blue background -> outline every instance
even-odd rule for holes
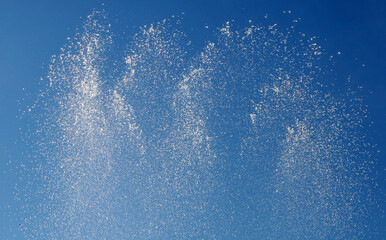
[[[370,141],[378,145],[377,163],[375,167],[378,173],[380,188],[385,189],[384,179],[386,132],[386,54],[386,2],[381,0],[320,0],[288,1],[258,0],[252,1],[242,0],[222,1],[206,0],[184,1],[179,0],[159,1],[104,1],[104,6],[113,26],[112,30],[116,32],[126,32],[128,36],[134,34],[140,26],[159,21],[184,12],[183,27],[189,38],[199,47],[211,38],[213,29],[232,19],[245,24],[250,18],[258,23],[264,21],[264,15],[268,14],[270,21],[280,24],[285,24],[295,18],[302,18],[297,25],[297,30],[309,36],[317,36],[321,38],[321,46],[331,55],[339,51],[343,52],[336,61],[335,72],[337,79],[345,80],[350,75],[353,81],[364,87],[364,100],[368,107],[370,118],[374,123],[369,132]],[[47,75],[47,66],[52,55],[59,53],[60,47],[64,45],[66,38],[75,35],[76,27],[82,25],[83,18],[90,14],[94,8],[100,8],[102,1],[81,1],[77,0],[57,1],[44,0],[36,1],[2,0],[0,4],[0,239],[24,239],[17,230],[18,225],[13,216],[18,203],[14,199],[14,188],[18,177],[15,170],[19,161],[28,157],[23,155],[24,148],[20,140],[20,128],[25,128],[25,121],[19,119],[20,109],[25,104],[23,100],[28,93],[35,94],[38,88],[39,78]],[[283,10],[292,10],[291,16],[283,14]],[[381,227],[386,224],[382,218],[377,222]],[[379,195],[380,200],[384,202],[384,196]],[[208,30],[203,26],[209,26]]]

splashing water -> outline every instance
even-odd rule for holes
[[[360,239],[369,232],[363,222],[368,213],[365,202],[371,202],[370,156],[368,144],[363,136],[363,123],[366,111],[355,91],[349,89],[340,96],[322,83],[328,72],[322,65],[324,54],[313,38],[308,39],[291,28],[281,29],[277,26],[249,26],[240,30],[227,23],[216,33],[217,40],[209,43],[199,54],[189,58],[185,35],[169,19],[143,28],[133,37],[121,65],[111,58],[114,43],[109,25],[103,13],[96,12],[89,16],[82,30],[52,60],[47,84],[40,94],[33,111],[34,130],[30,137],[34,151],[26,175],[30,177],[21,195],[25,203],[23,229],[29,239],[319,239]]]

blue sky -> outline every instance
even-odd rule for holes
[[[112,30],[118,32],[126,32],[128,36],[134,34],[140,26],[156,22],[174,15],[184,14],[183,28],[190,39],[199,47],[212,38],[211,31],[230,20],[234,20],[242,24],[251,19],[258,23],[264,21],[264,16],[268,13],[269,21],[280,24],[286,24],[295,17],[301,19],[297,25],[297,30],[311,36],[318,36],[325,51],[332,55],[341,52],[336,60],[335,69],[336,79],[346,79],[350,75],[353,82],[363,86],[364,100],[367,105],[373,126],[369,131],[369,138],[379,147],[378,163],[374,166],[380,175],[380,179],[384,179],[386,132],[386,61],[386,5],[383,1],[367,0],[346,1],[342,0],[289,1],[283,0],[277,1],[261,0],[249,1],[243,0],[221,1],[206,0],[188,1],[144,1],[103,1],[104,5],[112,24]],[[14,186],[18,179],[14,172],[15,162],[28,156],[23,155],[24,148],[20,140],[20,128],[25,128],[25,122],[19,120],[20,112],[19,100],[22,106],[27,94],[35,94],[38,88],[39,78],[47,75],[47,69],[51,56],[58,53],[60,48],[65,44],[66,38],[74,36],[76,27],[82,26],[83,18],[91,13],[94,8],[100,8],[102,1],[52,1],[45,0],[35,1],[3,0],[0,9],[0,165],[0,239],[23,239],[16,230],[18,223],[12,220],[12,216],[18,203],[13,200]],[[291,10],[292,14],[290,19],[283,11]],[[336,82],[337,86],[344,83]],[[380,186],[385,187],[384,181]]]

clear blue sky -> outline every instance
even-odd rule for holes
[[[83,19],[103,2],[114,29],[120,32],[126,31],[128,35],[135,33],[138,27],[180,14],[184,11],[184,30],[197,45],[203,44],[210,36],[210,30],[219,26],[232,19],[245,24],[250,18],[257,22],[262,21],[265,14],[275,23],[288,23],[288,16],[282,14],[282,10],[291,10],[293,17],[301,18],[297,30],[310,35],[320,37],[322,45],[328,53],[334,54],[338,51],[342,52],[336,64],[337,79],[346,79],[349,74],[351,79],[364,87],[364,99],[369,111],[371,119],[374,123],[369,135],[378,146],[380,152],[376,168],[384,178],[384,172],[386,153],[386,64],[386,2],[381,0],[357,0],[353,1],[341,0],[300,0],[296,1],[280,0],[206,0],[184,1],[179,0],[159,1],[95,1],[76,0],[58,1],[46,0],[36,1],[2,0],[0,6],[0,239],[14,239],[14,233],[17,239],[22,239],[21,235],[10,229],[17,229],[17,223],[11,220],[16,204],[13,199],[14,185],[17,181],[15,174],[10,170],[14,168],[13,161],[27,157],[22,154],[24,148],[19,142],[20,136],[19,127],[25,128],[23,121],[18,120],[19,108],[18,101],[22,101],[26,93],[35,93],[38,87],[39,78],[46,75],[51,55],[59,53],[59,49],[64,45],[66,38],[74,35],[76,27],[82,25]],[[380,183],[383,188],[386,184]],[[209,25],[209,30],[204,27]]]

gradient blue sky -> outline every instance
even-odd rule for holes
[[[302,18],[296,29],[310,36],[317,36],[321,38],[321,45],[331,56],[338,51],[343,52],[336,61],[335,72],[338,79],[345,80],[349,74],[351,79],[364,87],[364,99],[370,113],[370,118],[374,123],[369,135],[380,151],[376,168],[380,175],[380,179],[384,179],[384,171],[386,155],[386,78],[386,2],[381,0],[312,0],[291,1],[285,0],[206,0],[184,1],[179,0],[159,1],[144,0],[140,1],[98,1],[75,0],[59,1],[45,0],[37,1],[3,0],[0,5],[0,239],[22,239],[21,235],[15,232],[19,224],[11,219],[17,205],[13,199],[14,185],[17,181],[17,177],[14,173],[15,162],[26,157],[23,153],[23,146],[19,143],[20,135],[19,128],[24,128],[25,122],[18,120],[20,107],[18,103],[29,93],[35,94],[38,87],[39,78],[46,75],[49,62],[52,55],[57,53],[68,37],[72,37],[76,31],[75,28],[82,25],[82,17],[89,15],[94,8],[99,8],[103,2],[116,33],[125,31],[129,37],[142,25],[149,24],[184,12],[183,26],[190,39],[198,46],[210,38],[212,29],[220,26],[231,19],[244,24],[250,19],[258,23],[264,21],[264,15],[268,14],[270,21],[285,24],[295,18]],[[292,10],[292,16],[284,15],[282,10]],[[384,181],[380,186],[385,187]],[[209,26],[208,30],[203,26]]]

